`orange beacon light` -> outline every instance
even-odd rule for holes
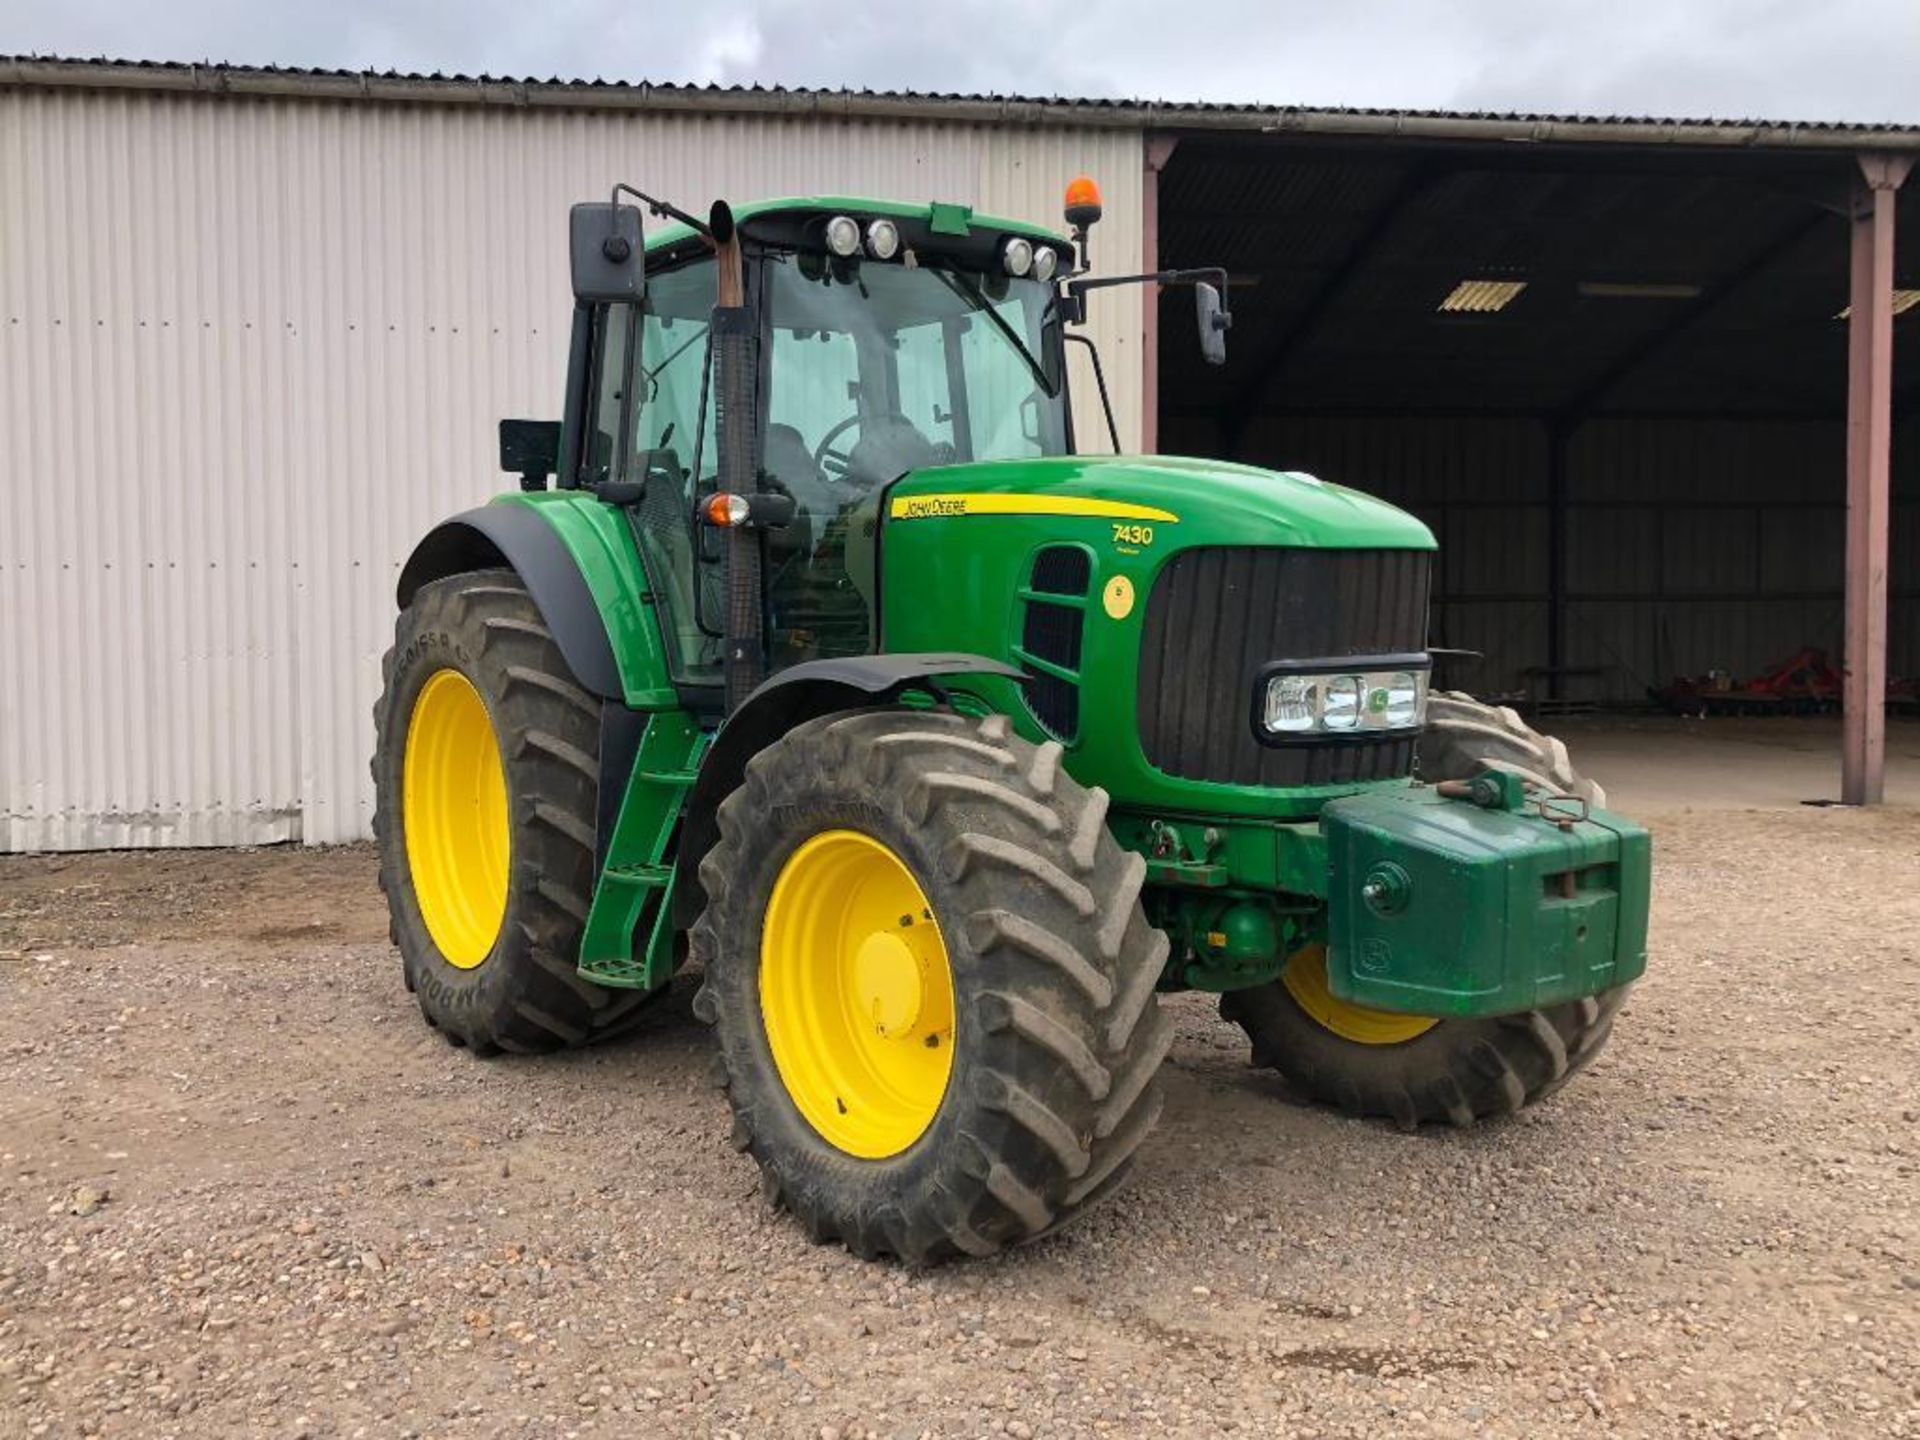
[[[1098,187],[1091,177],[1082,174],[1071,181],[1065,191],[1065,220],[1075,231],[1083,231],[1102,217],[1102,201]]]

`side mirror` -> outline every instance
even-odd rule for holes
[[[561,422],[521,419],[504,419],[499,422],[500,469],[520,476],[522,490],[544,490],[547,477],[556,473],[561,431]]]
[[[589,303],[638,301],[644,295],[642,217],[638,207],[601,202],[576,203],[570,211],[570,240],[572,285],[576,300]]]
[[[1211,283],[1199,282],[1195,286],[1197,320],[1202,354],[1207,363],[1215,366],[1224,364],[1226,357],[1226,332],[1232,324],[1231,313],[1223,309],[1219,290]]]

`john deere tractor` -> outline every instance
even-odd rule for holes
[[[950,205],[804,197],[689,214],[624,186],[570,214],[574,315],[562,420],[502,422],[502,462],[520,488],[431,530],[405,563],[375,726],[381,873],[406,978],[428,1023],[480,1056],[585,1044],[620,1033],[684,966],[700,974],[694,1012],[715,1030],[738,1145],[814,1236],[919,1264],[1049,1233],[1120,1184],[1160,1112],[1156,1076],[1172,1037],[1160,994],[1204,989],[1300,1093],[1406,1127],[1508,1114],[1555,1090],[1595,1055],[1645,958],[1649,841],[1516,714],[1432,689],[1427,607],[1435,538],[1408,513],[1322,479],[1213,461],[1085,453],[1069,410],[1065,354],[1101,286],[1138,282],[1192,288],[1204,354],[1221,359],[1231,312],[1218,270],[1092,279],[1085,260],[1098,194],[1084,178],[1070,187],[1066,235]]]

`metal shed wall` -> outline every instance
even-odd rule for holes
[[[1569,455],[1565,664],[1603,672],[1567,682],[1572,697],[1637,703],[1672,676],[1722,668],[1746,677],[1810,644],[1824,649],[1837,666],[1842,655],[1845,504],[1845,433],[1839,421],[1617,417],[1591,420],[1574,435]],[[1485,652],[1485,660],[1455,674],[1483,694],[1525,688],[1524,669],[1546,663],[1548,610],[1548,441],[1544,423],[1525,417],[1267,416],[1249,429],[1245,453],[1259,463],[1305,470],[1400,503],[1430,524],[1442,546],[1433,620],[1436,643]],[[1920,426],[1906,424],[1894,433],[1888,674],[1920,675]],[[1205,450],[1214,441],[1207,427],[1188,424],[1163,430],[1167,447]]]
[[[623,178],[700,208],[715,194],[865,193],[967,202],[982,210],[1056,224],[1062,186],[1083,169],[1101,177],[1107,209],[1093,252],[1105,270],[1133,270],[1141,254],[1142,137],[1137,130],[571,111],[24,89],[0,92],[0,419],[14,479],[0,523],[0,850],[346,841],[369,833],[371,709],[392,621],[392,583],[410,543],[436,518],[498,491],[493,424],[499,416],[558,414],[569,303],[563,244],[564,207]],[[1139,438],[1141,306],[1126,293],[1096,304],[1094,324],[1126,445]],[[1081,411],[1082,435],[1104,435],[1095,411]]]

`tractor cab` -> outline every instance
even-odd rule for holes
[[[744,321],[755,363],[750,377],[752,473],[758,494],[786,503],[765,530],[766,655],[769,672],[809,660],[869,653],[878,645],[872,538],[882,489],[905,473],[949,464],[1061,456],[1074,448],[1064,375],[1060,276],[1073,248],[1060,237],[951,206],[908,207],[842,198],[766,202],[737,212]],[[581,300],[587,346],[569,390],[580,419],[561,483],[629,499],[677,682],[695,692],[720,685],[725,636],[726,527],[712,497],[724,493],[716,423],[725,390],[713,328],[722,259],[703,230],[684,224],[664,229],[647,244],[639,294]]]

